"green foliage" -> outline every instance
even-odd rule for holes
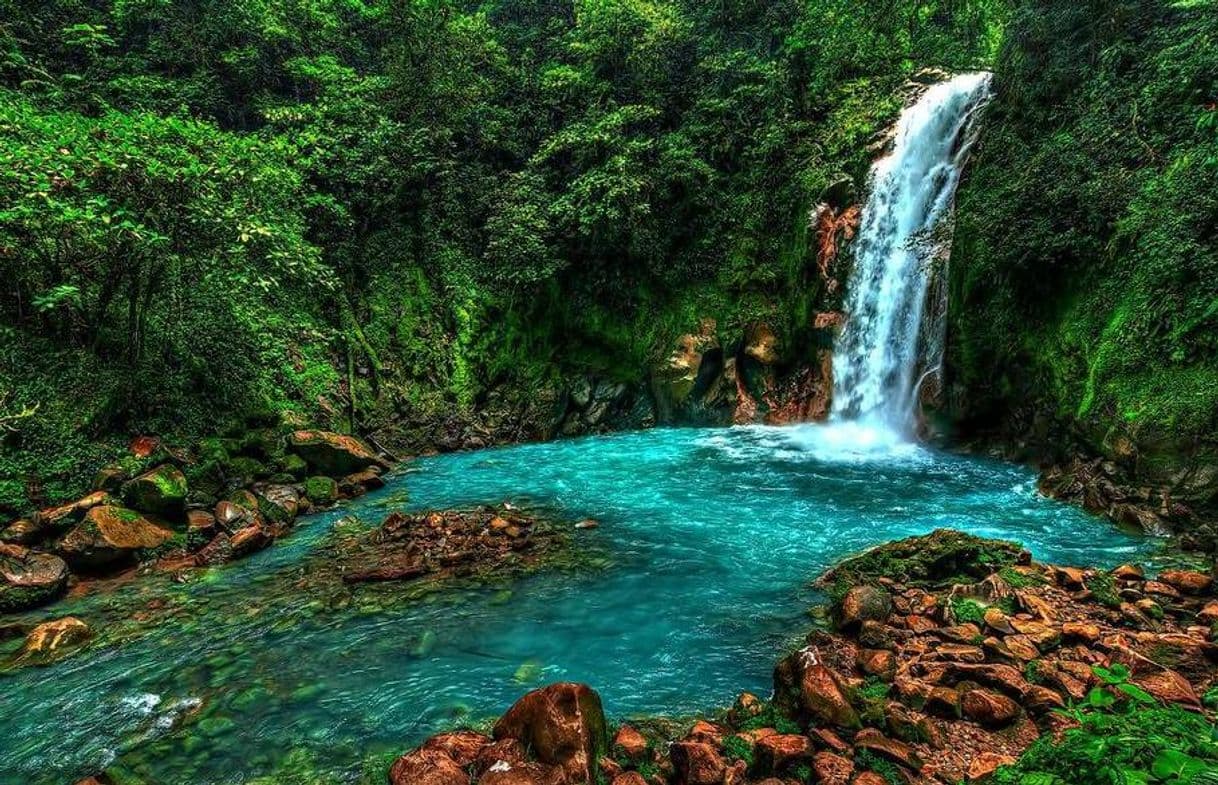
[[[952,615],[957,623],[972,623],[980,625],[984,624],[984,606],[974,600],[961,597],[954,597],[949,600]]]
[[[761,713],[738,724],[738,729],[742,731],[757,730],[764,728],[771,728],[782,734],[800,734],[802,730],[797,723],[780,712],[772,702],[766,702]]]
[[[1090,590],[1095,599],[1102,604],[1111,608],[1120,607],[1121,601],[1114,578],[1110,573],[1099,573],[1087,581],[1086,587]]]
[[[723,750],[726,756],[732,760],[739,760],[744,762],[748,767],[752,767],[753,763],[753,752],[752,745],[745,739],[740,736],[733,735],[724,738],[722,745]]]
[[[994,775],[995,785],[1063,785],[1128,785],[1132,783],[1185,785],[1209,782],[1218,772],[1218,729],[1205,717],[1174,705],[1163,706],[1129,680],[1129,671],[1119,664],[1109,669],[1093,668],[1104,686],[1093,688],[1084,701],[1064,712],[1078,725],[1063,732],[1060,737],[1043,736],[1027,749],[1015,765],[1000,768]]]
[[[856,767],[864,771],[871,771],[881,776],[888,785],[902,785],[905,779],[900,769],[893,763],[880,757],[868,749],[864,749],[855,754]]]
[[[18,510],[81,490],[88,472],[137,430],[189,441],[263,410],[367,429],[411,418],[467,413],[494,396],[524,398],[572,371],[634,381],[703,315],[733,329],[763,316],[791,337],[792,352],[811,354],[809,319],[823,293],[806,216],[824,189],[844,173],[860,180],[870,160],[866,145],[900,108],[895,88],[920,66],[974,67],[992,59],[1005,13],[1005,0],[738,0],[710,4],[681,0],[581,0],[571,3],[339,0],[148,2],[129,0],[0,1],[0,209],[0,390],[17,412],[44,400],[37,416],[23,419],[0,453],[0,505]]]
[[[1218,243],[1214,242],[1218,204],[1218,46],[1218,17],[1211,2],[1023,0],[1017,4],[997,63],[996,92],[970,174],[960,191],[953,263],[951,363],[972,394],[970,415],[983,422],[999,419],[1002,411],[1029,401],[1061,419],[1086,425],[1114,423],[1149,442],[1166,435],[1181,443],[1215,431],[1218,404]],[[1105,431],[1096,427],[1097,445]]]

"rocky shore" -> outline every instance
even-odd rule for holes
[[[93,491],[74,502],[46,509],[8,524],[0,533],[0,613],[16,613],[49,604],[73,591],[83,591],[95,583],[136,576],[149,571],[180,572],[234,560],[262,550],[290,532],[298,516],[382,486],[381,474],[390,464],[360,439],[330,432],[302,430],[283,433],[265,429],[240,440],[212,440],[190,454],[145,438],[133,441],[129,460],[99,470]],[[33,632],[30,641],[63,641],[63,637]],[[35,652],[55,648],[38,643]]]
[[[1170,747],[1172,728],[1211,728],[1218,649],[1218,607],[1212,575],[1173,569],[1150,578],[1135,564],[1106,571],[1039,564],[1016,544],[984,540],[944,530],[882,546],[836,566],[818,581],[832,599],[823,626],[777,664],[770,700],[743,693],[731,708],[691,723],[642,721],[609,728],[597,692],[585,685],[561,683],[526,694],[488,732],[460,730],[435,736],[392,764],[390,785],[743,785],[953,783],[965,781],[1018,781],[1021,754],[1048,747],[1067,766],[1066,746],[1086,738],[1098,717],[1162,719],[1162,750],[1139,763],[1145,768],[1161,759],[1213,768],[1218,762]],[[1026,754],[1022,773],[1039,770],[1045,755]],[[1047,771],[1038,782],[1085,781],[1086,771],[1067,781]]]

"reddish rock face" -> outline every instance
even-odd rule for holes
[[[61,556],[74,568],[92,570],[112,567],[131,560],[141,551],[158,547],[170,539],[173,533],[156,525],[137,512],[112,505],[104,505],[90,509],[81,522],[59,542],[58,549]]]
[[[875,676],[884,681],[892,681],[895,677],[897,665],[895,655],[890,651],[884,650],[864,649],[859,652],[859,666],[864,673]]]
[[[625,772],[617,776],[611,781],[611,785],[649,785],[642,775],[636,772]]]
[[[993,691],[984,689],[976,689],[965,692],[961,700],[961,708],[964,716],[986,727],[1003,727],[1014,721],[1019,715],[1020,708],[1013,700]]]
[[[45,603],[57,597],[65,590],[69,576],[67,564],[57,556],[31,551],[22,546],[0,543],[0,612],[19,611]]]
[[[385,466],[382,462],[366,443],[356,437],[323,431],[300,430],[291,434],[288,441],[290,448],[312,466],[329,476],[341,476],[359,472],[371,466]]]
[[[440,751],[447,755],[462,768],[470,766],[478,756],[481,751],[491,743],[491,739],[482,734],[466,730],[459,730],[434,736],[427,740],[420,749]]]
[[[469,785],[470,781],[468,776],[452,759],[442,752],[435,750],[426,750],[420,749],[403,756],[394,763],[390,771],[389,778],[391,785]]]
[[[1183,593],[1196,595],[1208,592],[1213,587],[1213,577],[1198,572],[1181,570],[1169,570],[1160,573],[1159,578],[1161,582],[1169,585]]]
[[[764,774],[777,774],[796,764],[809,758],[812,752],[811,740],[806,736],[791,734],[775,734],[759,739],[754,748],[754,758],[757,772]]]
[[[852,587],[842,599],[839,612],[840,616],[839,627],[847,633],[858,629],[864,621],[886,622],[892,610],[892,599],[887,591],[873,586],[863,585]]]
[[[857,728],[860,724],[858,715],[848,700],[834,673],[822,664],[819,654],[815,647],[809,646],[789,656],[780,663],[775,674],[777,692],[795,701],[801,713],[810,717],[820,724],[827,724],[847,728]]]
[[[886,737],[879,731],[873,728],[865,728],[857,734],[854,740],[856,750],[867,750],[877,755],[914,771],[921,769],[922,761],[910,746],[898,741]]]
[[[853,785],[888,785],[887,779],[873,771],[866,771],[859,774],[853,781]]]
[[[814,756],[812,766],[815,776],[815,782],[825,785],[849,785],[854,769],[853,761],[834,753],[821,751]]]
[[[1015,763],[1015,759],[1010,756],[989,752],[985,752],[975,757],[969,768],[968,777],[970,781],[978,781],[988,778],[995,770],[1001,766]]]
[[[559,683],[531,692],[519,700],[495,725],[493,734],[496,739],[511,738],[519,739],[536,757],[539,762],[559,767],[568,785],[595,781],[597,760],[608,747],[607,729],[599,695],[585,684]]]
[[[647,739],[630,725],[622,725],[613,739],[613,749],[629,760],[639,760],[647,753]]]
[[[710,744],[692,741],[675,742],[670,749],[670,757],[676,773],[676,785],[722,785],[727,765],[716,749]]]
[[[479,785],[565,785],[567,781],[560,767],[530,761],[513,765],[502,765],[498,768],[492,767],[479,779]]]

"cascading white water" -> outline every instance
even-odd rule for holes
[[[837,342],[833,364],[834,384],[832,420],[852,422],[899,439],[913,431],[920,377],[937,367],[942,324],[924,328],[923,321],[934,264],[944,247],[944,237],[936,237],[935,229],[950,212],[963,163],[973,138],[974,118],[990,97],[989,73],[968,73],[931,87],[899,117],[893,150],[873,166],[856,246],[856,263],[848,286],[845,327]]]

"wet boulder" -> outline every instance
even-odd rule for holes
[[[337,481],[332,478],[324,476],[315,476],[307,479],[304,484],[305,496],[317,506],[330,506],[339,500],[339,487]]]
[[[678,785],[721,785],[727,770],[727,764],[714,745],[697,741],[680,741],[671,745],[669,752]]]
[[[532,751],[538,762],[561,768],[565,783],[571,784],[595,781],[598,761],[609,745],[606,723],[599,695],[588,686],[574,683],[557,683],[529,693],[512,706],[494,726],[493,734],[496,739],[513,738],[519,740]]]
[[[180,470],[169,464],[165,464],[141,475],[123,485],[122,490],[122,497],[127,506],[140,512],[171,518],[179,517],[183,513],[188,490],[186,478]]]
[[[324,474],[332,476],[342,476],[356,473],[373,466],[387,466],[367,444],[357,437],[319,430],[298,430],[289,435],[288,443],[293,452],[300,456],[312,467]]]
[[[122,566],[133,561],[145,551],[159,547],[171,539],[172,532],[154,523],[136,511],[112,505],[103,505],[89,510],[84,519],[57,543],[57,552],[74,570],[91,571]]]
[[[419,749],[400,757],[391,767],[389,778],[390,785],[469,785],[470,779],[463,769],[450,757],[442,751],[434,749]]]
[[[0,612],[11,612],[28,609],[46,603],[59,596],[65,590],[69,575],[67,564],[60,558],[51,554],[32,551],[20,545],[0,543]]]
[[[31,630],[16,658],[21,664],[35,664],[46,663],[58,658],[88,640],[92,633],[87,624],[76,617],[66,617],[40,624]]]
[[[859,585],[851,588],[842,599],[838,611],[840,628],[845,632],[851,632],[860,628],[865,621],[886,622],[892,611],[892,599],[887,591],[872,585]]]
[[[815,646],[808,646],[782,660],[775,670],[775,689],[776,701],[800,716],[821,725],[832,725],[845,728],[856,728],[860,726],[859,715],[846,696],[846,692],[839,676],[825,665]]]

